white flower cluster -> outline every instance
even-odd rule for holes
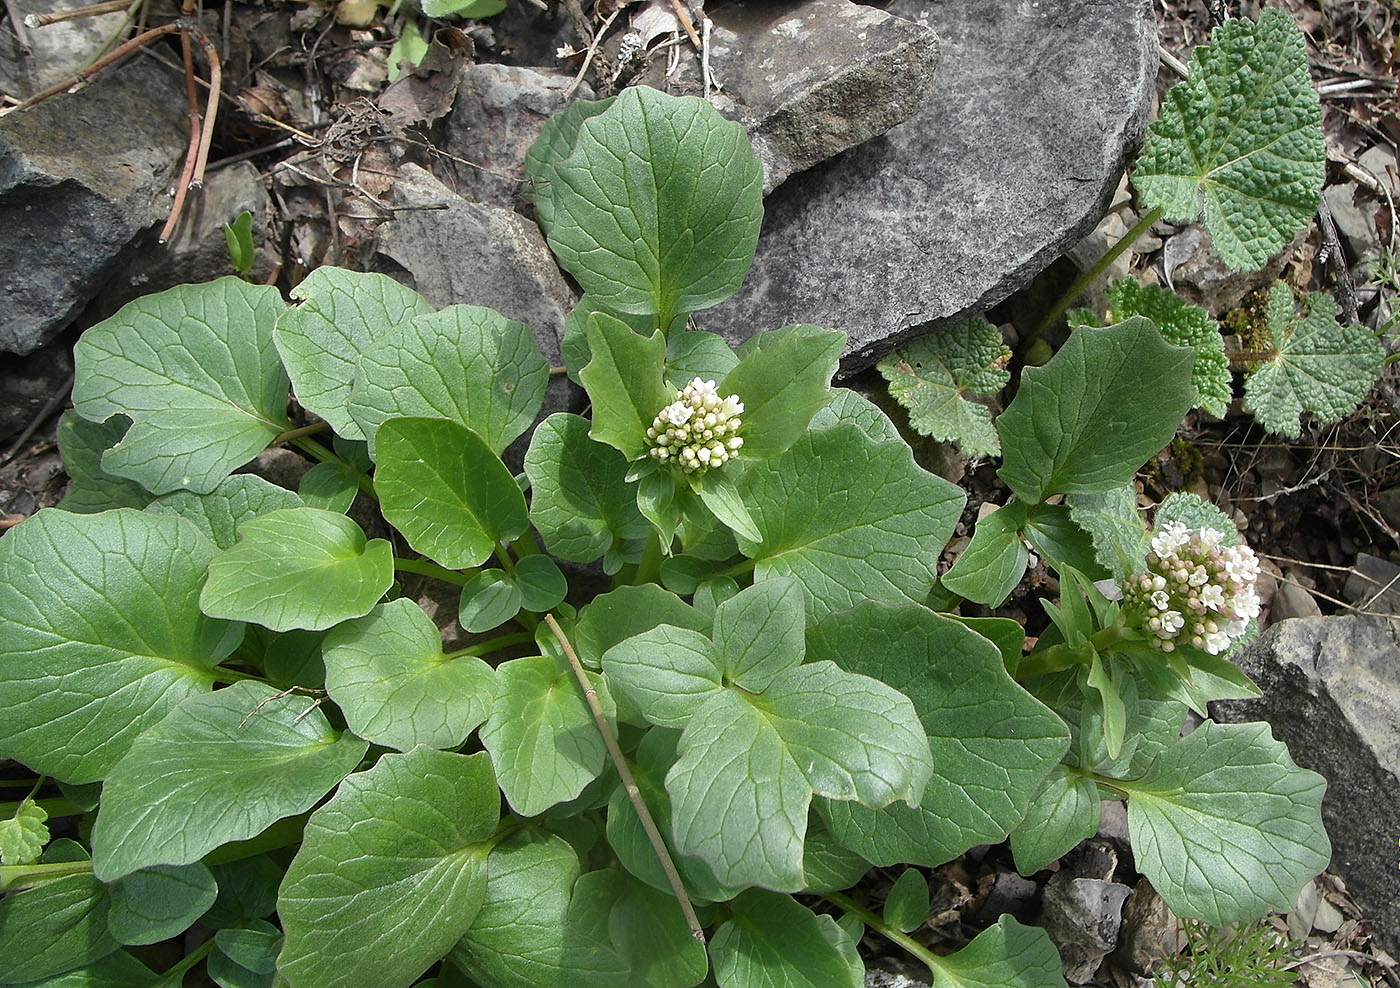
[[[745,408],[736,395],[720,398],[715,382],[697,378],[677,393],[676,400],[660,411],[646,434],[651,445],[650,455],[663,463],[677,464],[686,474],[705,471],[722,465],[734,456],[744,443],[737,433],[743,424],[739,417]]]
[[[1221,532],[1205,527],[1192,531],[1179,522],[1171,522],[1153,537],[1146,561],[1149,571],[1129,576],[1124,585],[1124,607],[1141,607],[1145,613],[1145,627],[1152,635],[1152,645],[1167,653],[1175,649],[1178,643],[1185,643],[1213,655],[1223,653],[1245,631],[1250,620],[1258,616],[1260,607],[1255,585],[1259,570],[1259,560],[1248,546],[1224,546]]]

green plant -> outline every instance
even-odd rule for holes
[[[863,928],[878,929],[928,964],[937,985],[1063,986],[1057,955],[1044,932],[1004,916],[958,952],[940,956],[906,935],[926,899],[911,878],[878,916],[854,889],[871,865],[936,865],[1007,834],[1027,871],[1070,844],[1105,794],[1126,798],[1138,865],[1176,910],[1222,924],[1286,906],[1327,859],[1319,776],[1297,768],[1263,725],[1207,725],[1178,738],[1184,707],[1253,689],[1217,651],[1219,628],[1163,646],[1146,604],[1108,602],[1089,581],[1157,566],[1124,484],[1171,435],[1193,399],[1192,351],[1169,345],[1146,319],[1077,332],[1048,365],[1024,372],[1016,398],[994,424],[1013,501],[976,532],[988,571],[955,567],[944,582],[989,602],[1025,567],[1021,530],[1064,577],[1054,627],[1025,658],[1017,623],[935,613],[938,558],[965,503],[959,489],[918,467],[891,422],[871,403],[830,385],[844,336],[805,324],[758,333],[735,352],[718,336],[684,329],[685,315],[736,292],[752,257],[761,216],[760,168],[741,131],[700,101],[638,89],[555,116],[529,157],[534,193],[550,246],[587,294],[570,322],[565,359],[591,399],[592,418],[557,412],[535,425],[550,372],[528,327],[473,305],[438,310],[387,277],[320,269],[285,304],[273,289],[224,278],[135,301],[79,341],[73,413],[59,430],[72,493],[0,538],[0,753],[29,767],[43,810],[85,840],[42,843],[29,802],[13,808],[22,860],[0,868],[0,982],[168,984],[199,963],[219,985],[407,986],[431,971],[433,985],[859,986]],[[319,461],[294,492],[234,470],[279,443]],[[1219,518],[1193,502],[1159,510],[1156,554],[1182,550],[1176,521],[1217,552]],[[446,646],[413,581],[458,592],[462,639]],[[158,976],[144,948],[198,925],[197,947]],[[528,433],[523,475],[513,476],[500,455]],[[1245,576],[1231,571],[1230,623],[1246,608]],[[376,509],[370,533],[345,514],[357,499]],[[288,418],[288,390],[316,422]],[[1078,801],[1071,828],[1054,807]]]
[[[1176,988],[1189,985],[1193,988],[1290,988],[1296,983],[1295,972],[1286,966],[1292,961],[1295,945],[1266,922],[1245,923],[1219,928],[1188,920],[1183,923],[1185,950],[1165,958],[1155,977],[1155,984],[1164,988]]]

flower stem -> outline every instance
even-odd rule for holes
[[[875,930],[892,942],[901,947],[925,965],[935,977],[943,970],[939,958],[923,945],[901,931],[887,923],[872,911],[842,893],[830,892],[822,894],[822,898],[846,912],[856,916],[868,927]]]
[[[465,586],[469,578],[469,574],[447,569],[427,559],[422,558],[412,559],[396,556],[393,560],[395,570],[414,574],[436,579],[459,586]]]
[[[51,880],[72,875],[89,873],[91,869],[91,860],[48,863],[26,865],[12,865],[0,866],[0,891],[5,891],[20,887],[30,887]]]

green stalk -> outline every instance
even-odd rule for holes
[[[182,982],[184,975],[206,957],[211,951],[214,945],[214,939],[212,933],[210,938],[204,942],[166,971],[162,977],[163,982],[173,985],[178,985]]]
[[[79,806],[64,796],[36,799],[32,798],[16,802],[0,802],[0,818],[13,818],[24,805],[35,805],[42,809],[51,817],[78,816],[84,812]]]
[[[832,892],[821,894],[822,898],[846,912],[856,916],[868,927],[875,930],[892,942],[903,948],[927,967],[936,979],[939,973],[943,970],[940,959],[926,947],[896,928],[888,924],[872,911],[842,893]]]
[[[354,475],[359,489],[373,500],[378,501],[378,494],[370,477],[357,469],[346,460],[318,442],[303,435],[297,436],[293,433],[285,434],[291,437],[288,441],[320,462],[330,462],[337,463],[347,468]]]
[[[91,861],[85,861],[47,863],[28,865],[12,865],[0,866],[0,892],[21,888],[28,888],[59,878],[77,874],[91,873]]]
[[[658,533],[653,529],[650,533],[641,559],[631,581],[632,585],[639,585],[659,582],[660,567],[662,559],[661,545]]]
[[[465,657],[478,657],[513,645],[527,643],[534,641],[534,635],[529,632],[514,632],[499,636],[453,652],[445,657],[450,660]]]
[[[1091,267],[1082,272],[1033,330],[1031,340],[1043,339],[1049,330],[1091,283],[1105,271],[1112,263],[1162,217],[1161,207],[1147,211],[1140,220]]]
[[[468,574],[447,569],[430,560],[422,558],[412,559],[396,556],[393,560],[395,570],[432,578],[459,586],[465,586],[469,578]]]

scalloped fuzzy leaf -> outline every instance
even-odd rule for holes
[[[1231,519],[1216,506],[1189,492],[1172,492],[1158,505],[1153,520],[1153,533],[1162,531],[1169,522],[1178,522],[1190,529],[1211,528],[1221,533],[1223,546],[1236,546],[1242,544],[1239,532]]]
[[[119,444],[102,455],[102,468],[110,474],[135,480],[157,495],[182,488],[207,493],[236,468],[250,461],[280,433],[291,428],[286,412],[289,382],[272,342],[272,329],[285,306],[275,288],[251,285],[230,276],[206,284],[184,285],[130,302],[111,317],[86,331],[74,348],[76,374],[73,392],[74,411],[90,421],[101,422],[116,414],[126,414],[134,422]]]
[[[378,462],[374,483],[385,518],[400,531],[411,546],[449,569],[464,569],[486,563],[501,542],[520,536],[529,525],[525,498],[510,471],[479,435],[457,422],[431,418],[391,418],[377,430]]]
[[[418,293],[383,274],[359,272],[328,266],[314,269],[290,294],[301,303],[285,310],[279,318],[272,337],[290,376],[293,389],[301,405],[329,423],[338,435],[351,439],[368,438],[347,409],[359,355],[391,328],[414,317],[434,312],[432,305]]]
[[[102,779],[142,732],[187,697],[213,688],[211,668],[237,646],[243,627],[207,617],[198,610],[198,595],[207,567],[217,550],[189,521],[124,509],[87,515],[46,508],[0,539],[0,677],[6,701],[0,705],[0,755],[22,761],[34,770],[73,784]]]
[[[802,324],[754,335],[739,349],[740,362],[724,377],[717,391],[722,396],[737,394],[744,404],[742,456],[746,459],[763,459],[782,453],[806,431],[813,415],[831,400],[830,382],[846,342],[845,333]]]
[[[141,736],[105,780],[102,804],[93,830],[94,870],[105,882],[155,864],[190,864],[223,844],[253,837],[281,818],[307,811],[356,766],[368,747],[364,741],[332,729],[320,710],[307,711],[312,702],[304,695],[283,695],[264,685],[247,680],[213,693],[188,699]]]
[[[1320,104],[1311,81],[1306,43],[1292,16],[1283,10],[1265,9],[1256,23],[1244,18],[1231,19],[1213,31],[1210,42],[1193,50],[1188,80],[1171,88],[1163,101],[1159,120],[1152,123],[1132,180],[1147,207],[1161,208],[1168,220],[1192,222],[1204,211],[1206,224],[1222,260],[1232,269],[1259,269],[1309,223],[1317,207],[1325,163]]]
[[[1020,499],[1032,505],[1056,493],[1080,493],[1106,490],[1126,482],[1156,452],[1170,440],[1194,400],[1195,390],[1190,381],[1193,351],[1167,344],[1150,320],[1138,316],[1104,329],[1080,327],[1046,365],[1023,370],[1017,396],[995,422],[1005,453],[998,474]]]
[[[118,444],[130,427],[131,419],[118,413],[101,423],[88,422],[70,409],[61,415],[57,428],[57,443],[70,482],[58,507],[76,513],[93,513],[120,507],[144,508],[155,497],[136,481],[114,476],[101,468],[101,457],[105,452]]]
[[[997,392],[1009,382],[1010,374],[1004,368],[1011,355],[998,329],[980,315],[923,338],[881,360],[877,366],[898,402],[909,410],[909,425],[920,434],[955,443],[970,456],[1000,455],[1000,442],[992,423],[990,408],[967,399],[967,393],[988,395]]]
[[[0,865],[22,865],[36,863],[51,836],[45,822],[48,818],[47,811],[31,801],[25,801],[9,820],[0,820]]]
[[[1150,545],[1150,536],[1138,510],[1135,489],[1130,482],[1105,491],[1068,495],[1065,500],[1074,523],[1090,536],[1097,561],[1120,583],[1129,574],[1141,570]]]
[[[731,903],[732,917],[717,929],[709,948],[717,984],[723,988],[858,988],[864,979],[853,981],[852,972],[840,948],[829,940],[818,916],[788,896],[753,889],[742,894]]]
[[[256,623],[275,631],[327,629],[345,620],[362,616],[372,609],[393,582],[392,548],[385,539],[367,540],[359,525],[342,515],[316,508],[304,507],[277,510],[245,522],[239,529],[239,542],[212,559],[199,604],[206,614]]]
[[[209,493],[199,494],[187,491],[178,491],[159,497],[146,507],[147,513],[182,516],[192,522],[221,549],[231,548],[237,542],[237,529],[243,522],[275,510],[303,506],[299,495],[253,475],[241,474],[227,477]]]
[[[1217,418],[1223,417],[1227,406],[1233,397],[1229,364],[1219,326],[1205,309],[1189,304],[1181,296],[1158,285],[1141,284],[1131,277],[1113,282],[1109,289],[1110,322],[1118,322],[1139,314],[1150,319],[1170,345],[1192,347],[1195,351],[1191,382],[1196,390],[1196,405]]]
[[[936,771],[921,794],[918,809],[896,803],[877,810],[850,803],[818,800],[818,809],[839,841],[875,864],[913,863],[936,867],[975,844],[999,841],[1018,823],[1045,776],[1067,750],[1070,735],[1062,720],[1011,679],[994,644],[956,621],[915,605],[890,606],[867,602],[828,617],[808,632],[808,656],[834,659],[841,667],[876,678],[911,698],[931,745]]]
[[[1128,829],[1139,868],[1175,913],[1218,925],[1256,919],[1270,911],[1291,909],[1302,886],[1327,866],[1332,851],[1321,819],[1321,804],[1326,783],[1318,773],[1299,768],[1264,723],[1228,725],[1207,721],[1158,756],[1142,779],[1131,786],[1128,804]]]
[[[1060,956],[1043,928],[1023,925],[1009,915],[1003,915],[995,925],[987,928],[958,952],[940,957],[933,971],[932,988],[1067,988],[1061,969]]]
[[[587,563],[603,556],[605,572],[615,572],[625,562],[638,561],[651,526],[637,509],[635,494],[625,482],[628,461],[620,451],[589,438],[589,421],[576,415],[555,412],[535,429],[523,464],[531,485],[530,518],[552,554],[570,561]]]
[[[532,424],[541,407],[548,378],[548,364],[540,352],[529,327],[488,308],[456,304],[435,313],[418,316],[385,331],[361,354],[350,395],[349,411],[375,452],[375,433],[385,420],[396,417],[446,418],[466,426],[478,434],[498,455]]]
[[[420,743],[439,750],[460,747],[469,733],[487,719],[496,687],[496,671],[473,655],[450,659],[443,653],[439,631],[430,618],[411,600],[401,598],[377,606],[365,617],[340,624],[328,632],[322,646],[327,689],[354,733],[374,743],[405,752]]]
[[[850,424],[807,433],[782,455],[751,465],[739,482],[739,490],[764,539],[759,542],[738,541],[745,555],[755,560],[756,581],[782,575],[796,577],[806,594],[809,620],[868,598],[897,601],[923,600],[936,579],[938,558],[960,514],[966,496],[958,488],[916,466],[908,446],[874,440]]]
[[[280,888],[278,910],[287,937],[277,965],[292,988],[336,988],[371,985],[381,988],[405,988],[454,945],[473,923],[488,893],[487,858],[499,816],[499,799],[486,754],[468,756],[419,747],[407,753],[383,755],[371,769],[347,777],[331,800],[311,815],[303,841]]]
[[[762,219],[762,170],[741,125],[725,120],[706,102],[694,97],[673,97],[646,86],[624,90],[605,111],[581,121],[569,155],[546,169],[547,184],[536,187],[536,194],[553,200],[545,212],[548,241],[562,265],[588,293],[615,311],[659,314],[664,327],[677,314],[713,306],[736,292],[751,264]]]
[[[1275,354],[1254,367],[1245,382],[1245,406],[1267,430],[1296,438],[1300,433],[1300,415],[1310,410],[1324,425],[1337,421],[1356,409],[1367,396],[1379,375],[1384,352],[1374,333],[1359,325],[1342,326],[1335,320],[1339,310],[1334,299],[1326,293],[1307,293],[1303,298],[1304,316],[1297,316],[1291,287],[1279,282],[1270,289],[1267,307],[1267,323]]]

